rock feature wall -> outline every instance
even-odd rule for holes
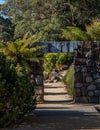
[[[44,86],[43,79],[44,81],[43,74],[43,63],[39,64],[37,63],[33,63],[32,68],[33,70],[30,76],[31,80],[31,82],[33,85],[35,91],[36,99],[37,103],[39,103],[43,102],[44,98]]]
[[[75,72],[75,79],[74,92],[74,96],[75,102],[93,103],[99,103],[100,105],[100,42],[96,42],[92,43],[90,42],[86,42],[88,43],[82,43],[77,47],[79,48],[75,49],[74,56]]]

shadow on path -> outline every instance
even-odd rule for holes
[[[45,103],[50,104],[48,103],[53,104],[59,104],[63,103],[64,104],[73,102],[73,100],[59,100],[55,101],[57,100],[53,101],[47,100],[45,101],[44,99],[44,104],[47,104]]]

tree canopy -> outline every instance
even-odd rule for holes
[[[93,18],[99,18],[100,16],[100,10],[99,12],[100,6],[100,0],[56,0],[41,0],[5,0],[5,2],[2,6],[1,8],[1,12],[3,15],[7,15],[15,25],[14,37],[17,38],[22,38],[24,34],[28,31],[32,32],[34,34],[41,35],[42,37],[42,41],[62,40],[61,35],[61,29],[65,29],[67,26],[71,26],[78,27],[84,31],[86,30],[86,26],[90,24]]]

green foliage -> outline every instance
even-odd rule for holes
[[[42,36],[42,41],[46,41],[59,40],[61,39],[61,28],[66,28],[66,26],[76,26],[81,28],[85,30],[85,25],[88,25],[91,21],[92,18],[97,17],[98,19],[100,13],[99,12],[100,4],[99,0],[80,0],[82,1],[76,0],[77,1],[71,0],[73,1],[65,0],[58,0],[60,1],[54,0],[49,1],[43,0],[44,1],[34,0],[26,0],[28,1],[21,0],[17,0],[12,2],[11,0],[7,0],[4,5],[1,6],[1,11],[2,13],[7,15],[10,16],[10,17],[15,25],[15,38],[22,38],[24,34],[28,31],[32,32],[33,34],[37,34]]]
[[[43,56],[42,49],[45,47],[42,47],[36,46],[36,42],[38,42],[38,37],[37,39],[36,35],[34,35],[30,36],[30,33],[28,33],[24,35],[23,39],[19,40],[17,40],[14,42],[7,42],[7,44],[1,43],[0,44],[0,51],[4,53],[5,56],[6,54],[7,58],[8,58],[17,63],[18,63],[23,66],[27,68],[28,69],[30,69],[29,64],[27,63],[31,62],[36,61],[34,62],[39,62],[39,60],[41,56],[42,54]]]
[[[100,21],[97,19],[96,21],[95,19],[93,20],[91,25],[87,25],[86,27],[86,31],[82,31],[80,28],[72,26],[67,26],[67,28],[66,29],[62,29],[62,38],[66,40],[75,41],[99,41],[100,39]]]
[[[5,20],[4,18],[0,16],[0,41],[4,41],[5,42],[9,40],[12,40],[13,38],[14,33],[13,35],[14,32],[14,26],[9,19],[6,18]]]
[[[95,41],[100,41],[100,20],[94,20],[96,19],[93,20],[91,25],[86,26],[87,33],[90,37],[90,40]]]
[[[69,95],[73,96],[74,82],[74,65],[71,65],[69,69],[67,71],[65,75],[62,80],[64,83],[65,85],[66,83],[67,90]]]
[[[37,28],[36,33],[37,31],[37,35],[42,36],[41,41],[52,41],[56,40],[56,41],[60,39],[61,32],[60,28],[60,24],[58,18],[57,17],[53,15],[53,17],[52,15],[50,19],[44,19],[40,21],[41,20],[36,20],[34,25],[33,26],[34,30],[35,29]],[[36,27],[36,26],[38,22],[38,27]]]
[[[60,36],[59,34],[61,33],[60,29],[60,25],[58,20],[59,19],[55,17],[57,16],[54,16],[48,19],[46,19],[38,20],[32,19],[32,21],[29,21],[25,19],[19,21],[16,26],[14,34],[14,38],[16,39],[17,38],[22,38],[26,32],[27,34],[28,30],[30,32],[33,34],[33,33],[37,35],[39,36],[37,37],[41,37],[41,41],[49,41],[58,40]]]
[[[44,55],[44,69],[46,72],[50,72],[53,68],[57,67],[57,66],[69,63],[72,59],[72,53],[48,53]]]
[[[60,20],[61,26],[62,28],[66,28],[66,26],[75,26],[80,28],[84,30],[85,29],[85,25],[89,24],[91,22],[92,18],[96,17],[99,18],[100,16],[100,11],[99,13],[100,5],[100,1],[98,0],[94,1],[96,0],[90,0],[92,1],[88,0],[57,0],[56,3],[56,8],[57,14]]]
[[[29,78],[29,77],[26,73],[25,68],[21,68],[20,66],[16,66],[13,64],[8,60],[7,60],[5,56],[0,53],[0,126],[6,126],[10,124],[11,123],[19,121],[29,114],[33,109],[34,111],[35,105],[35,101],[34,90]]]
[[[2,15],[7,15],[9,19],[10,22],[10,19],[15,26],[15,30],[13,30],[12,29],[12,24],[8,22],[7,21],[7,20],[3,20],[0,19],[2,21],[2,25],[0,21],[0,25],[1,30],[3,27],[3,33],[0,34],[0,38],[4,40],[4,41],[8,39],[12,39],[12,35],[13,31],[14,31],[14,38],[17,39],[22,38],[28,31],[39,36],[41,36],[41,41],[53,41],[62,40],[62,27],[65,31],[63,33],[63,38],[69,40],[80,40],[87,41],[85,40],[97,39],[98,39],[96,35],[98,33],[98,30],[96,34],[92,31],[91,35],[91,39],[90,38],[90,36],[88,39],[88,34],[90,34],[90,30],[87,34],[83,31],[86,31],[86,26],[91,24],[92,20],[92,19],[96,18],[99,19],[100,15],[100,0],[51,0],[49,1],[45,0],[39,1],[41,0],[26,0],[28,1],[22,0],[6,0],[4,4],[2,5],[1,6],[1,11],[0,11]],[[92,35],[95,35],[94,38],[93,37]],[[5,22],[5,21],[6,21],[6,25]],[[68,27],[67,29],[65,28]],[[72,38],[71,36],[72,33]]]
[[[24,34],[28,33],[26,32],[31,32],[32,34],[32,27],[30,21],[27,21],[26,19],[22,19],[24,20],[21,20],[18,22],[14,31],[14,39],[16,39],[23,38]]]
[[[46,72],[50,72],[54,66],[54,65],[56,62],[54,61],[56,61],[55,57],[56,59],[55,54],[51,54],[50,52],[50,54],[48,53],[44,55],[44,69]]]
[[[32,32],[32,34],[37,34],[42,36],[42,41],[47,41],[60,40],[62,39],[61,34],[61,30],[62,28],[66,29],[67,26],[72,26],[81,28],[83,30],[87,29],[84,27],[92,22],[91,21],[94,17],[99,18],[100,16],[100,0],[51,0],[49,1],[45,0],[39,1],[41,0],[12,0],[6,0],[4,4],[1,7],[1,12],[2,14],[6,14],[12,21],[15,25],[15,33],[14,31],[15,38],[22,38],[24,34],[28,31]],[[82,35],[84,35],[83,32]],[[78,39],[80,39],[79,36]],[[80,38],[83,39],[83,37]]]
[[[88,34],[87,36],[86,32],[83,31],[77,27],[72,26],[68,26],[67,28],[62,30],[62,38],[67,40],[74,41],[87,41],[88,39]]]

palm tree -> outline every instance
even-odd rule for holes
[[[36,43],[40,41],[39,40],[36,35],[31,36],[29,37],[30,34],[28,33],[26,34],[25,34],[22,40],[17,40],[14,42],[7,42],[6,44],[2,43],[0,43],[0,51],[4,53],[5,56],[6,54],[7,58],[11,59],[11,60],[16,62],[16,63],[21,65],[22,66],[30,68],[27,66],[29,66],[29,62],[39,62],[41,58],[41,54],[42,56],[43,54],[42,50],[44,47],[37,46]]]

